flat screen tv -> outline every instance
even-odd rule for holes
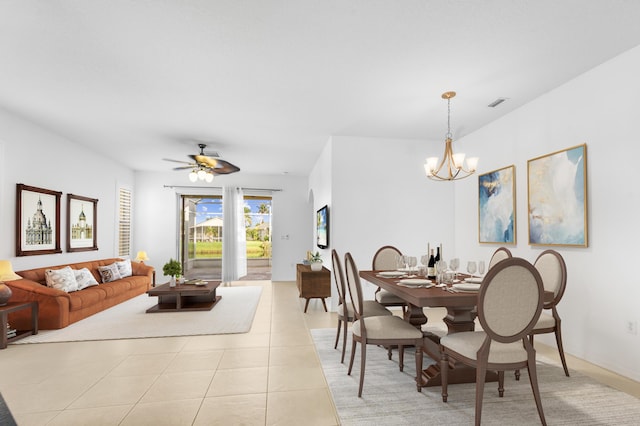
[[[317,246],[320,248],[325,249],[329,247],[329,217],[328,206],[326,205],[317,211],[316,224],[316,230]]]

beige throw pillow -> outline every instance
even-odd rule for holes
[[[102,279],[102,283],[106,283],[121,279],[121,277],[117,265],[114,263],[109,265],[100,267],[98,269]]]
[[[67,292],[67,293],[79,290],[78,289],[78,285],[73,271],[69,266],[56,270],[50,269],[45,270],[45,277],[47,286],[50,287]]]
[[[125,260],[114,263],[116,264],[121,278],[132,276],[132,271],[131,260],[129,259],[125,259]]]
[[[75,279],[78,285],[78,291],[88,287],[98,285],[99,283],[95,279],[93,275],[88,268],[83,268],[79,270],[74,270]]]

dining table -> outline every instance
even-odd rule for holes
[[[447,313],[443,320],[447,327],[447,334],[475,330],[476,308],[479,291],[460,291],[448,286],[444,288],[435,286],[404,286],[399,282],[404,277],[392,277],[380,275],[382,271],[368,270],[359,271],[360,278],[384,289],[401,298],[407,303],[407,307],[404,311],[404,319],[419,329],[423,330],[424,334],[423,351],[436,362],[423,370],[420,380],[423,387],[440,386],[440,358],[439,335],[423,329],[423,325],[427,324],[428,320],[423,310],[426,307],[444,307]],[[476,370],[460,363],[450,362],[450,369],[448,373],[448,380],[449,384],[460,383],[476,383]],[[497,381],[497,373],[487,370],[485,382]],[[553,299],[553,292],[545,292],[544,299]],[[463,280],[470,276],[459,274]]]

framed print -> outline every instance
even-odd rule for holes
[[[479,202],[478,206],[479,216],[479,243],[516,244],[516,238],[515,166],[512,165],[480,175],[478,179]]]
[[[97,243],[97,199],[68,194],[67,199],[67,252],[73,252],[98,250]]]
[[[48,254],[61,253],[60,242],[60,208],[61,192],[38,188],[17,183],[16,240],[16,256],[22,256]]]
[[[584,247],[588,246],[587,219],[587,188],[586,143],[532,159],[528,161],[528,217],[529,245],[554,245]]]

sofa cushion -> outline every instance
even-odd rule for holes
[[[98,267],[98,270],[101,276],[102,283],[106,283],[121,279],[121,277],[116,263],[112,264]]]
[[[98,305],[108,298],[105,291],[98,286],[93,286],[80,291],[78,291],[70,294],[69,311],[76,311]]]
[[[129,259],[125,259],[125,260],[117,262],[116,261],[116,265],[120,274],[121,278],[132,276],[132,271],[131,260]]]
[[[81,290],[85,288],[99,284],[92,274],[88,268],[83,268],[79,270],[74,270],[75,279],[78,285],[78,290]]]
[[[78,284],[75,278],[75,275],[72,269],[68,266],[60,269],[47,269],[45,272],[46,283],[48,287],[55,288],[64,291],[68,293],[78,290]]]

